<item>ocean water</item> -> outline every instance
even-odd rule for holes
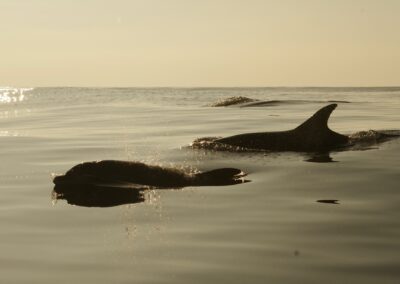
[[[209,151],[187,147],[196,138],[208,136],[226,136],[248,132],[285,130],[294,128],[331,100],[348,102],[339,103],[328,124],[333,130],[346,134],[364,130],[400,130],[400,88],[161,88],[151,89],[129,88],[43,88],[21,89],[2,87],[0,93],[0,283],[7,283],[257,283],[400,283],[400,138],[360,151],[331,152],[332,163],[311,163],[306,153],[241,153]],[[53,174],[62,174],[78,163],[105,159],[130,160],[181,169],[205,171],[220,167],[236,167],[246,172],[251,182],[223,187],[190,187],[174,190],[153,190],[145,192],[145,202],[106,208],[75,206],[53,198]],[[213,102],[233,96],[244,96],[256,99],[281,101],[273,106],[246,107],[209,107]],[[318,200],[338,200],[337,204],[316,202]]]

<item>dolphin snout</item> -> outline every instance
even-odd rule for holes
[[[55,176],[53,180],[53,183],[57,185],[57,184],[61,184],[61,183],[65,182],[65,175],[58,175],[60,176]]]

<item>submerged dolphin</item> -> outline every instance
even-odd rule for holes
[[[306,152],[317,151],[324,151],[336,148],[345,145],[349,142],[349,137],[335,132],[329,129],[327,123],[332,112],[337,106],[337,104],[331,104],[320,109],[311,117],[299,126],[294,129],[286,131],[253,133],[242,134],[228,137],[215,140],[215,142],[221,143],[229,145],[252,149],[278,151],[302,151]]]

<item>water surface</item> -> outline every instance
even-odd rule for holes
[[[400,193],[400,140],[392,140],[367,151],[350,151],[331,153],[332,162],[306,162],[313,157],[296,153],[236,153],[195,150],[186,147],[196,138],[208,136],[225,136],[248,132],[286,130],[295,127],[324,105],[321,101],[347,101],[351,103],[339,103],[330,120],[330,127],[336,131],[347,134],[363,130],[400,129],[400,88],[275,88],[193,89],[159,88],[155,89],[121,88],[36,88],[31,90],[0,88],[0,188],[2,195],[0,202],[0,282],[6,283],[136,283],[397,283],[400,276]],[[137,161],[187,170],[194,169],[204,171],[220,167],[237,167],[247,172],[250,183],[220,187],[191,187],[181,190],[158,190],[145,192],[145,202],[108,208],[89,208],[69,205],[63,200],[52,200],[52,174],[62,174],[77,163],[103,159],[116,159]],[[214,108],[207,105],[230,96],[243,96],[263,100],[298,100],[310,102],[299,104],[279,104],[267,107],[235,108]],[[337,204],[317,200],[338,200]]]

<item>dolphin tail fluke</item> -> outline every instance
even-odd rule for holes
[[[217,169],[197,174],[196,173],[195,180],[195,185],[229,185],[241,183],[246,182],[240,178],[244,177],[246,174],[239,169],[231,168],[220,168],[222,169]]]

